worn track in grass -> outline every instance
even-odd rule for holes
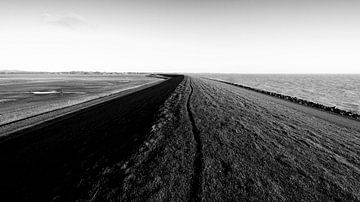
[[[202,192],[202,175],[203,167],[204,161],[203,163],[202,145],[202,141],[200,135],[200,133],[195,123],[194,117],[191,108],[191,97],[193,93],[193,88],[191,83],[191,81],[189,85],[190,87],[190,93],[186,104],[187,106],[188,115],[191,122],[191,126],[193,135],[196,143],[196,150],[193,169],[194,169],[193,177],[191,185],[190,201],[197,201],[201,200]]]

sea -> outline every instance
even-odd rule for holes
[[[218,79],[240,84],[251,87],[295,97],[322,104],[330,107],[334,106],[340,109],[355,113],[360,114],[360,74],[207,74],[201,76]]]

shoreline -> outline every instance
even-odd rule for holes
[[[355,113],[340,109],[335,106],[328,106],[299,98],[269,91],[264,90],[247,86],[240,84],[222,80],[221,79],[217,79],[205,77],[200,77],[202,78],[211,80],[219,82],[238,87],[256,92],[274,97],[283,100],[298,104],[304,106],[310,107],[316,109],[341,116],[347,118],[358,121],[360,121],[360,114]]]

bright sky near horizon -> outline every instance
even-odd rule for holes
[[[183,72],[286,73],[360,73],[360,0],[350,0],[233,0],[127,0],[60,0],[0,0],[0,69],[8,69],[44,71],[69,71],[73,70],[90,71],[110,71]]]

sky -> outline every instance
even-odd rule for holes
[[[356,0],[128,0],[31,0],[0,0],[0,69],[36,71],[100,71],[123,72],[133,71],[146,72],[212,72],[235,73],[360,73],[360,1]]]

